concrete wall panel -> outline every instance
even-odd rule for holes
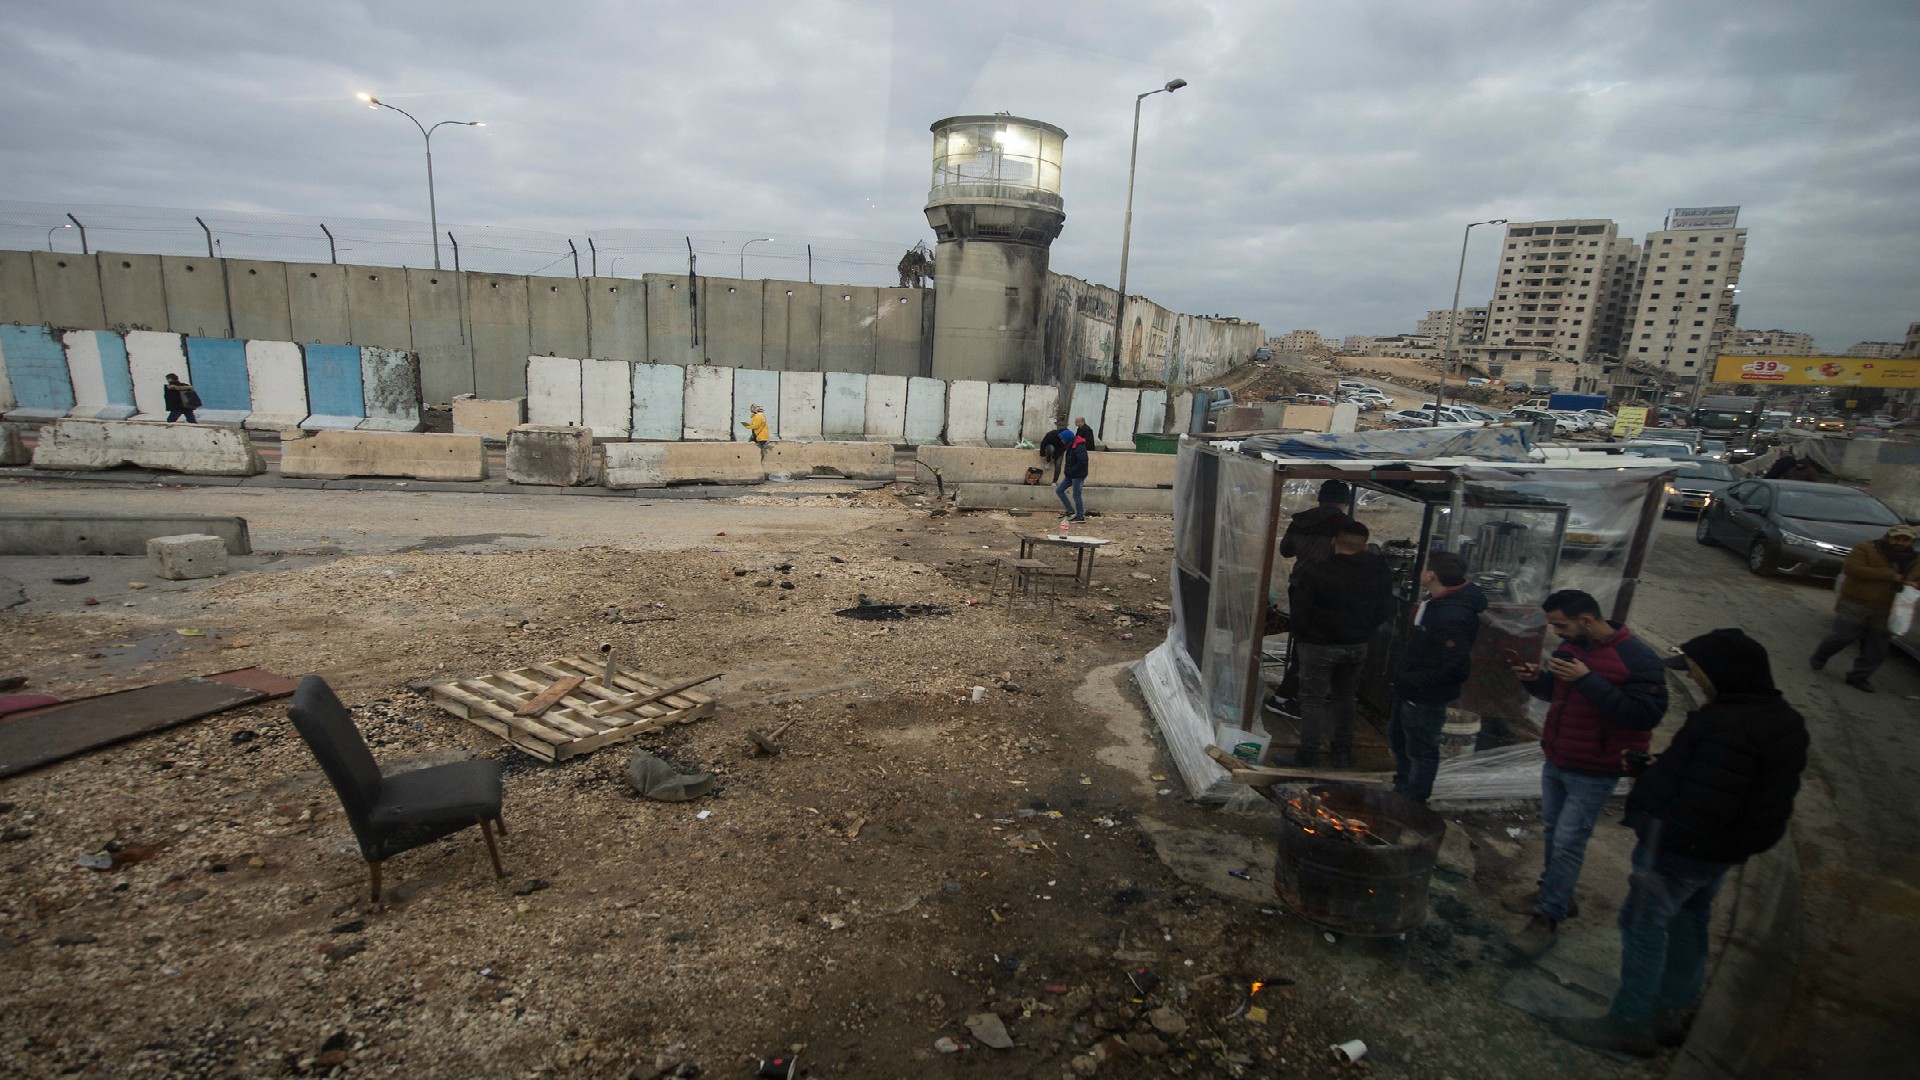
[[[761,404],[768,423],[771,436],[776,439],[783,437],[779,425],[779,409],[780,381],[778,372],[750,369],[735,369],[733,387],[732,436],[735,441],[746,441],[751,434],[743,424],[748,418],[752,404]]]
[[[203,404],[196,414],[196,419],[204,423],[240,425],[244,423],[252,408],[244,341],[228,338],[187,337],[186,344],[189,373],[183,377],[193,384]]]
[[[1036,444],[1050,431],[1054,430],[1059,411],[1057,387],[1050,385],[1027,385],[1024,390],[1021,434],[1023,438]]]
[[[817,440],[822,438],[824,387],[824,376],[819,372],[783,371],[778,373],[779,383],[778,429],[784,440]]]
[[[195,256],[161,256],[161,265],[168,317],[165,329],[184,336],[231,337],[231,323],[222,260]]]
[[[527,280],[528,307],[530,324],[530,353],[534,355],[581,357],[599,356],[589,345],[588,292],[589,282],[578,279],[533,277]]]
[[[105,329],[106,325],[97,264],[94,257],[60,252],[36,252],[32,253],[33,280],[42,322],[56,329]]]
[[[75,418],[108,419],[126,419],[136,411],[124,340],[119,335],[108,331],[77,330],[64,332],[61,337],[65,350],[75,405],[68,415]]]
[[[903,441],[908,380],[905,376],[881,375],[869,375],[867,379],[866,412],[864,439],[871,441],[899,442]]]
[[[32,253],[27,251],[0,251],[0,323],[35,325],[43,322],[39,300],[35,286]]]
[[[519,391],[502,395],[479,394],[476,388],[474,372],[474,350],[466,329],[462,276],[448,270],[385,271],[380,277],[404,273],[406,310],[411,313],[413,348],[421,356],[423,393],[428,402],[441,403],[464,393],[482,397],[517,396]],[[523,364],[528,351],[523,348],[519,359]],[[357,339],[356,344],[376,344]]]
[[[74,407],[75,399],[67,358],[58,338],[44,327],[0,325],[0,364],[6,370],[7,396],[11,399],[7,411],[8,419],[53,419],[65,416]]]
[[[602,439],[627,439],[632,433],[634,403],[632,397],[634,386],[633,366],[629,361],[585,359],[580,362],[581,421],[591,430],[594,437]]]
[[[1103,384],[1081,382],[1074,385],[1067,414],[1069,420],[1077,424],[1081,417],[1098,433],[1102,420],[1107,389]]]
[[[697,281],[691,285],[686,275],[645,274],[647,355],[652,362],[699,366],[705,359],[705,352],[696,346],[696,308],[699,298]]]
[[[302,335],[302,343],[374,345],[388,347],[417,348],[406,271],[387,267],[349,265],[340,267],[343,275],[349,333],[344,340],[309,339]],[[444,320],[445,313],[436,309],[437,316]]]
[[[360,346],[365,420],[358,426],[360,430],[399,432],[418,432],[423,426],[418,358],[411,351],[372,346]]]
[[[532,350],[529,308],[529,289],[536,286],[525,276],[470,273],[464,275],[472,348],[473,392],[479,397],[497,400],[520,395],[525,360]],[[436,402],[449,400],[453,395],[433,398]]]
[[[526,362],[526,420],[528,424],[555,426],[581,426],[584,422],[583,381],[581,360],[562,357],[530,356]]]
[[[145,420],[165,420],[167,412],[164,401],[165,373],[175,373],[185,377],[189,374],[183,335],[157,331],[131,331],[124,335],[137,410],[132,419]]]
[[[915,446],[940,443],[946,426],[947,384],[942,380],[920,377],[909,378],[906,417],[903,439],[907,444]]]
[[[706,334],[704,353],[712,363],[741,369],[758,370],[767,368],[762,347],[763,327],[763,282],[721,278],[703,278],[701,282]],[[767,407],[770,423],[775,419],[775,405],[770,401],[761,403]]]
[[[642,362],[648,360],[647,337],[646,290],[641,280],[597,277],[587,280],[588,323],[591,351],[594,357]]]
[[[1166,409],[1167,395],[1164,390],[1149,389],[1140,391],[1138,414],[1134,429],[1136,433],[1145,432],[1160,433],[1166,429]]]
[[[637,363],[633,365],[633,405],[631,438],[643,440],[676,441],[683,436],[683,401],[686,379],[685,369],[678,365],[660,365]]]
[[[829,372],[824,374],[824,394],[822,436],[826,439],[861,439],[865,431],[866,423],[867,374]]]
[[[822,287],[820,305],[820,366],[825,371],[875,372],[875,327],[877,320],[878,290],[872,287],[827,285]],[[895,372],[889,377],[905,377],[918,372]]]
[[[769,280],[762,283],[763,309],[763,362],[767,368],[776,370],[820,372],[830,370],[821,364],[820,341],[820,320],[821,286],[812,283]]]
[[[1132,441],[1139,415],[1140,393],[1139,389],[1115,387],[1107,391],[1103,415],[1096,427],[1097,440],[1102,446],[1124,450],[1131,449]]]
[[[989,386],[985,381],[957,380],[949,383],[947,389],[945,440],[949,445],[972,446],[986,446]]]
[[[874,351],[874,372],[914,377],[926,375],[928,369],[923,359],[930,354],[930,349],[923,350],[923,325],[926,299],[930,294],[927,290],[908,288],[882,288],[876,290],[876,316],[873,333]]]
[[[990,447],[1013,447],[1020,441],[1023,417],[1025,385],[1016,383],[997,383],[990,385],[987,406],[986,441]]]
[[[310,413],[307,403],[305,373],[301,347],[297,343],[281,341],[247,341],[245,351],[250,397],[254,408],[244,423],[246,427],[265,430],[277,430],[298,427]]]
[[[163,329],[167,323],[166,299],[160,257],[156,255],[103,253],[96,260],[104,310],[105,326],[123,331],[130,329]]]
[[[366,419],[361,348],[353,346],[328,344],[309,344],[303,350],[310,415],[300,424],[301,428],[352,430]]]
[[[288,264],[285,268],[291,340],[297,343],[351,343],[353,339],[348,310],[347,267],[335,265]],[[411,348],[411,325],[406,322],[406,340],[365,342],[388,347]]]
[[[729,441],[732,437],[731,432],[733,409],[733,369],[703,365],[686,367],[685,389],[683,403],[683,439],[691,441]]]
[[[228,280],[232,336],[239,339],[292,340],[288,279],[285,263],[245,260],[227,260],[225,265]]]

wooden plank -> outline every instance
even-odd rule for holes
[[[546,761],[555,761],[555,754],[552,746],[518,730],[509,724],[487,715],[486,710],[497,708],[490,703],[477,701],[451,685],[432,687],[437,702],[443,710],[468,721],[513,745]],[[456,692],[470,701],[463,701],[448,691]]]
[[[488,695],[517,709],[525,704],[528,698],[488,681],[502,676],[490,676],[481,679],[464,681],[463,687]],[[538,724],[559,732],[562,738],[595,734],[595,730],[562,718],[557,715],[548,715],[539,718]],[[532,724],[536,722],[530,718],[512,715],[502,718],[520,724]]]
[[[623,671],[616,674],[615,685],[632,692],[643,695],[669,688],[669,684],[664,680],[654,676],[627,671]],[[673,694],[664,700],[671,706],[677,708],[700,703],[711,702],[715,699],[707,695],[691,692]],[[566,661],[576,667],[590,669],[589,661],[574,656]],[[673,699],[680,698],[681,702],[676,704]]]
[[[574,676],[558,679],[516,712],[520,716],[539,716],[553,706],[584,681],[581,677]]]
[[[623,711],[677,696],[687,689],[722,677],[725,672],[718,672],[688,681],[641,696],[625,698],[617,701],[610,701],[599,707],[602,715],[616,711]]]
[[[567,683],[570,692],[563,696],[557,707],[550,707],[543,716],[546,723],[559,728],[581,734],[604,730],[608,724],[590,709],[593,702],[572,692],[586,681],[581,677],[536,665],[532,667],[499,673],[485,678],[506,682],[535,694],[535,700],[549,691],[553,685]],[[532,705],[531,701],[521,710],[515,710],[518,715],[529,715],[524,710]],[[546,675],[548,679],[541,679],[537,675]]]
[[[635,673],[622,672],[616,675],[615,688],[610,689],[601,682],[598,674],[584,682],[580,689],[606,702],[628,701],[635,693],[643,697],[664,688],[666,684],[649,676],[639,676]],[[628,705],[627,709],[645,717],[659,716],[675,710],[714,700],[705,695],[693,694],[673,694],[659,702],[648,701],[643,704]],[[565,670],[549,665],[537,665],[540,669],[558,674]],[[588,663],[578,657],[565,661],[577,668]]]
[[[531,719],[517,717],[509,710],[472,691],[468,687],[482,685],[477,683],[459,684],[439,684],[435,689],[512,727],[522,731],[546,744],[557,745],[568,740],[568,736]]]

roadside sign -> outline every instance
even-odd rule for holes
[[[1612,431],[1613,435],[1631,438],[1640,435],[1645,429],[1648,410],[1645,406],[1619,408]]]

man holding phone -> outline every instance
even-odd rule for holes
[[[1543,870],[1534,893],[1509,899],[1508,908],[1530,914],[1530,920],[1510,944],[1523,955],[1537,956],[1554,945],[1558,924],[1574,913],[1573,895],[1593,828],[1626,769],[1625,754],[1649,749],[1652,732],[1666,712],[1668,697],[1663,662],[1655,652],[1623,626],[1604,619],[1596,598],[1580,590],[1562,590],[1549,595],[1542,606],[1549,626],[1561,642],[1544,668],[1527,662],[1512,669],[1530,695],[1551,702],[1542,735],[1542,827],[1545,843]]]

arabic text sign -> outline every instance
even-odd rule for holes
[[[1673,208],[1668,227],[1672,230],[1725,228],[1735,227],[1739,210],[1738,206]]]
[[[1619,409],[1612,431],[1613,435],[1631,438],[1639,435],[1645,430],[1648,408],[1640,406],[1626,406]]]
[[[1920,360],[1846,357],[1765,357],[1722,355],[1717,358],[1713,381],[1729,383],[1766,383],[1780,385],[1911,388],[1920,387]]]

